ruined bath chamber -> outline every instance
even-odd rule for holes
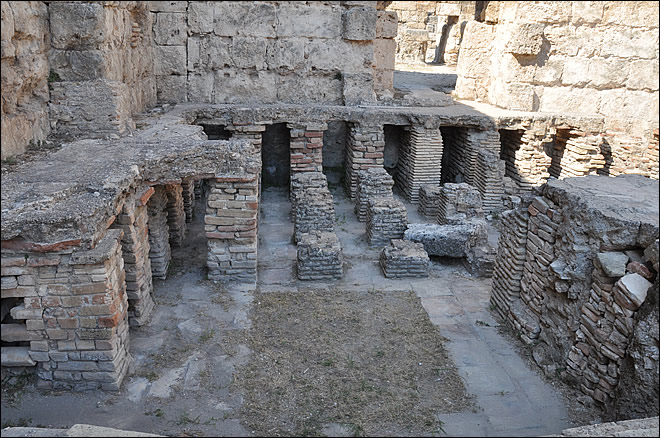
[[[656,180],[638,184],[634,190],[657,192],[657,129],[649,142],[625,135],[611,135],[609,117],[584,110],[578,115],[534,101],[509,83],[483,88],[503,94],[487,98],[469,94],[482,79],[465,70],[457,85],[458,97],[497,104],[402,105],[386,95],[391,91],[397,15],[369,2],[337,2],[306,10],[284,1],[276,21],[276,7],[268,1],[258,5],[260,16],[274,25],[243,29],[231,20],[253,10],[239,2],[231,2],[226,28],[206,18],[204,7],[225,7],[192,2],[164,2],[126,7],[90,5],[100,22],[122,16],[127,22],[120,63],[110,52],[83,78],[65,53],[97,54],[58,24],[76,4],[50,4],[53,52],[50,66],[59,78],[50,82],[49,116],[57,135],[106,138],[76,141],[18,173],[3,177],[2,222],[2,311],[3,369],[36,368],[40,388],[119,390],[129,366],[130,327],[147,324],[154,308],[153,279],[166,277],[172,249],[184,239],[197,193],[204,184],[208,278],[215,281],[256,282],[260,193],[268,185],[288,186],[294,220],[299,280],[341,278],[341,249],[333,230],[334,212],[324,168],[342,169],[345,194],[356,203],[356,214],[366,225],[370,242],[379,247],[404,237],[405,208],[392,197],[392,188],[443,227],[458,227],[473,220],[485,225],[484,216],[502,216],[503,232],[497,253],[477,245],[462,253],[474,275],[493,275],[492,304],[526,341],[537,344],[535,359],[547,373],[564,372],[598,406],[644,415],[644,405],[657,411],[657,270],[657,219],[606,221],[604,237],[591,235],[602,226],[575,212],[573,202],[584,198],[581,187],[544,185],[552,178],[612,176],[645,166],[642,173]],[[446,26],[442,42],[446,63],[480,63],[480,50],[458,52],[456,33],[498,25],[490,8],[466,29],[468,2],[445,6]],[[500,60],[527,59],[543,52],[537,26],[516,26]],[[635,253],[623,272],[605,274],[599,253]],[[641,301],[625,301],[631,274],[641,275],[649,284]],[[246,51],[247,55],[228,66],[217,62],[224,50]],[[138,130],[132,117],[156,103],[174,103],[143,116]],[[324,25],[296,26],[295,18],[303,11]],[[103,69],[115,63],[136,68],[123,74]],[[478,203],[469,204],[456,193],[478,193]],[[656,338],[643,337],[655,318]],[[578,233],[568,233],[573,221],[586,227]],[[291,67],[304,69],[306,76],[292,78]],[[613,288],[627,307],[607,296]],[[312,250],[323,253],[323,260],[309,260]],[[597,217],[607,206],[586,209]],[[117,37],[102,34],[100,45]],[[333,59],[323,51],[337,46]],[[610,234],[626,234],[613,244]],[[620,230],[638,227],[635,235]]]

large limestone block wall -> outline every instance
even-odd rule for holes
[[[456,65],[464,28],[467,21],[475,19],[476,1],[391,1],[386,7],[387,11],[395,12],[398,17],[399,30],[396,39],[396,66],[425,63],[443,63],[451,66]]]
[[[455,94],[458,98],[487,102],[503,108],[528,111],[600,114],[605,117],[605,130],[626,132],[643,138],[647,144],[652,131],[658,127],[658,2],[564,2],[542,1],[538,2],[489,2],[483,22],[469,21],[465,29],[457,68],[458,76]]]
[[[241,1],[212,2],[156,1],[151,3],[158,98],[161,102],[231,103],[302,103],[353,104],[374,101],[374,46],[378,17],[376,2],[306,2],[284,1],[249,2]]]
[[[49,54],[51,77],[51,95],[50,112],[51,124],[58,134],[79,137],[95,137],[111,134],[121,134],[136,127],[131,116],[154,104],[156,100],[156,93],[151,29],[152,24],[147,2],[51,2],[48,6],[51,48]]]
[[[49,99],[48,82],[48,63],[47,56],[49,45],[47,8],[44,2],[32,1],[2,1],[1,6],[1,84],[2,88],[1,109],[1,156],[3,160],[26,151],[28,144],[43,141],[49,133],[48,112],[47,103]]]

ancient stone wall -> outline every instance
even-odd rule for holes
[[[455,93],[458,98],[482,101],[507,109],[548,112],[568,112],[586,114],[600,114],[605,117],[605,130],[612,130],[612,134],[625,133],[642,138],[643,148],[648,146],[652,130],[658,128],[658,49],[659,31],[657,2],[489,2],[489,13],[485,22],[471,21],[466,26],[457,69],[458,77]]]
[[[533,358],[547,374],[559,374],[583,392],[588,398],[619,419],[651,415],[658,410],[657,329],[648,329],[658,316],[657,300],[658,182],[638,176],[622,176],[612,179],[594,176],[561,180],[552,180],[535,190],[535,196],[526,196],[519,208],[504,214],[491,298],[499,313],[517,330],[524,341],[533,345]]]
[[[396,12],[399,24],[399,29],[396,39],[396,65],[401,66],[408,64],[431,63],[443,63],[449,65],[456,65],[463,32],[466,22],[475,18],[475,1],[393,1],[385,8],[389,11]]]
[[[239,103],[297,103],[356,104],[374,100],[374,46],[378,17],[374,2],[252,2],[236,1],[216,2],[156,1],[151,3],[155,49],[155,71],[158,87],[158,102]]]
[[[24,153],[29,143],[38,143],[44,141],[50,130],[47,105],[49,98],[48,82],[49,70],[47,57],[50,43],[48,31],[48,13],[46,3],[38,1],[2,1],[1,6],[1,83],[2,90],[1,109],[1,158],[5,160],[12,156]]]
[[[51,49],[49,53],[51,98],[50,113],[51,125],[57,134],[85,138],[123,133],[136,127],[131,116],[156,103],[153,49],[151,32],[152,20],[148,10],[148,2],[53,2],[48,5]]]

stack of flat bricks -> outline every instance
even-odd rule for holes
[[[313,192],[322,191],[328,187],[327,182],[327,177],[321,172],[298,172],[291,175],[290,182],[290,198],[292,215],[293,213],[294,215],[298,204],[298,199],[303,193],[305,191],[309,190]]]
[[[115,222],[112,224],[112,228],[119,228],[123,230],[122,246],[126,276],[126,284],[129,306],[129,323],[133,326],[139,326],[147,324],[154,308],[152,274],[151,268],[148,223],[148,211],[146,204],[155,191],[151,186],[139,199],[134,197],[127,199],[124,203],[121,213],[117,215]]]
[[[29,347],[6,347],[2,348],[27,350],[26,365],[37,364],[38,388],[76,390],[97,389],[118,390],[131,360],[128,350],[128,309],[124,265],[121,246],[122,229],[110,229],[92,250],[80,250],[74,242],[59,242],[51,252],[35,252],[7,249],[3,241],[2,266],[2,299],[15,297],[21,303],[10,310],[12,318],[26,322],[3,331],[3,340],[11,334],[14,340],[30,341]],[[15,279],[14,287],[8,284],[7,277]]]
[[[538,131],[531,129],[525,131],[520,140],[519,146],[513,154],[513,165],[518,171],[510,177],[515,180],[520,190],[527,191],[531,191],[532,187],[541,185],[546,182],[550,175],[549,171],[551,164],[552,158],[545,153],[545,145],[553,142],[553,139],[543,131]]]
[[[578,131],[571,130],[565,144],[565,148],[561,157],[559,179],[595,174],[606,165],[604,157],[601,153],[602,137],[597,135],[586,135]]]
[[[633,261],[627,264],[626,270],[619,273],[605,272],[598,257],[594,260],[594,266],[590,296],[581,309],[580,326],[576,334],[576,342],[572,347],[567,359],[567,371],[579,380],[582,391],[599,402],[606,405],[616,397],[615,389],[619,382],[620,368],[633,335],[637,310],[646,296],[646,292],[652,284],[653,274],[641,263]],[[623,253],[617,253],[625,260],[629,258]]]
[[[397,171],[395,178],[397,185],[403,192],[406,198],[413,203],[417,203],[419,198],[419,187],[423,184],[439,184],[441,177],[440,170],[442,166],[443,144],[441,134],[439,129],[424,128],[423,126],[415,125],[406,130],[402,138]]]
[[[488,213],[502,209],[503,205],[504,187],[505,162],[498,159],[500,157],[490,150],[482,149],[477,155],[477,162],[474,174],[474,184],[481,195],[483,210]]]
[[[355,212],[359,222],[365,222],[367,217],[367,204],[369,198],[379,196],[392,197],[392,188],[394,183],[392,178],[386,170],[382,167],[378,167],[358,171],[358,189],[356,195]]]
[[[335,211],[334,207],[333,198],[327,187],[327,186],[314,190],[304,190],[297,195],[297,200],[296,207],[294,211],[294,227],[295,241],[299,243],[302,234],[307,233],[314,230],[330,232],[334,232]]]
[[[484,220],[484,213],[482,207],[480,192],[474,187],[466,183],[446,183],[439,188],[439,194],[437,214],[437,222],[441,224],[456,225],[475,220]]]
[[[212,280],[233,281],[254,281],[256,277],[257,255],[257,219],[259,207],[258,194],[258,182],[259,178],[256,174],[237,177],[227,177],[208,180],[210,190],[208,196],[205,220],[205,228],[209,251],[207,259],[207,265],[209,269],[208,277]]]
[[[398,239],[392,239],[389,246],[385,246],[381,253],[379,261],[380,266],[385,276],[389,278],[424,277],[428,277],[429,258],[422,243]]]
[[[191,179],[182,181],[182,192],[186,222],[192,222],[195,202],[195,195],[194,188],[195,182]]]
[[[290,132],[290,169],[292,173],[299,172],[322,171],[322,159],[323,133],[327,128],[327,123],[313,125],[309,124],[305,125],[295,125],[289,124]]]
[[[391,239],[402,239],[407,227],[407,212],[405,206],[399,201],[391,197],[372,197],[368,199],[367,222],[366,221],[367,235],[367,241],[370,246],[383,246],[388,245]]]
[[[498,252],[494,268],[494,273],[491,292],[491,300],[501,317],[508,319],[511,303],[520,297],[520,286],[526,254],[527,223],[530,216],[525,209],[519,208],[505,212],[501,217],[500,234],[498,245]]]
[[[352,124],[349,130],[347,142],[346,157],[346,176],[345,180],[347,193],[352,200],[357,196],[357,171],[364,170],[375,167],[383,167],[384,161],[384,150],[385,144],[383,126],[367,126],[356,124]]]
[[[165,187],[168,200],[167,207],[168,219],[168,223],[170,231],[170,243],[173,247],[177,247],[181,245],[185,237],[186,231],[186,216],[184,208],[183,189],[180,184],[166,184]]]
[[[441,187],[434,184],[421,184],[419,192],[419,198],[418,211],[422,214],[429,217],[437,217],[438,215]]]
[[[340,245],[336,234],[332,232],[316,231],[311,231],[302,234],[297,246],[297,275],[300,280],[309,280],[340,279],[342,276],[342,271],[343,257]]]
[[[167,272],[171,258],[171,250],[169,242],[169,229],[167,221],[167,212],[165,211],[167,203],[167,198],[165,190],[162,186],[154,186],[155,192],[148,201],[147,206],[149,218],[148,221],[150,250],[149,255],[151,263],[152,278],[165,279],[167,276]]]

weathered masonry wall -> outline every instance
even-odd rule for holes
[[[549,112],[596,113],[605,116],[605,129],[641,137],[643,144],[648,144],[652,130],[658,128],[658,75],[659,7],[657,2],[543,2],[489,2],[485,22],[469,21],[465,29],[457,70],[458,76],[455,93],[458,98],[487,102],[503,108],[520,110]]]
[[[153,15],[154,60],[159,102],[238,103],[300,103],[353,104],[374,101],[374,46],[378,17],[374,2],[256,2],[234,1],[218,2],[150,1]],[[388,80],[381,74],[378,82],[391,88]],[[391,31],[381,32],[380,39],[391,39]],[[381,59],[378,70],[385,70],[389,67]]]
[[[452,66],[456,65],[464,28],[467,21],[475,19],[475,1],[391,1],[385,10],[397,13],[399,29],[396,38],[396,65],[401,66],[408,64],[431,63],[442,63]]]
[[[558,373],[616,418],[627,418],[654,415],[658,409],[658,278],[658,183],[639,176],[621,176],[614,178],[588,176],[560,181],[551,180],[524,199],[520,207],[504,214],[493,282],[491,300],[502,317],[518,331],[522,339],[533,345],[533,358],[548,375]]]
[[[48,6],[50,30],[50,50],[49,54],[50,74],[50,120],[55,132],[62,135],[84,138],[121,134],[136,127],[131,116],[142,111],[156,102],[153,49],[151,32],[152,22],[147,2],[51,2]]]
[[[48,23],[48,14],[46,4],[38,1],[2,1],[1,6],[1,83],[2,91],[1,122],[1,158],[5,160],[12,156],[25,152],[29,143],[38,143],[44,140],[50,131],[47,103],[49,99],[48,82],[48,61],[47,57],[49,48]]]

